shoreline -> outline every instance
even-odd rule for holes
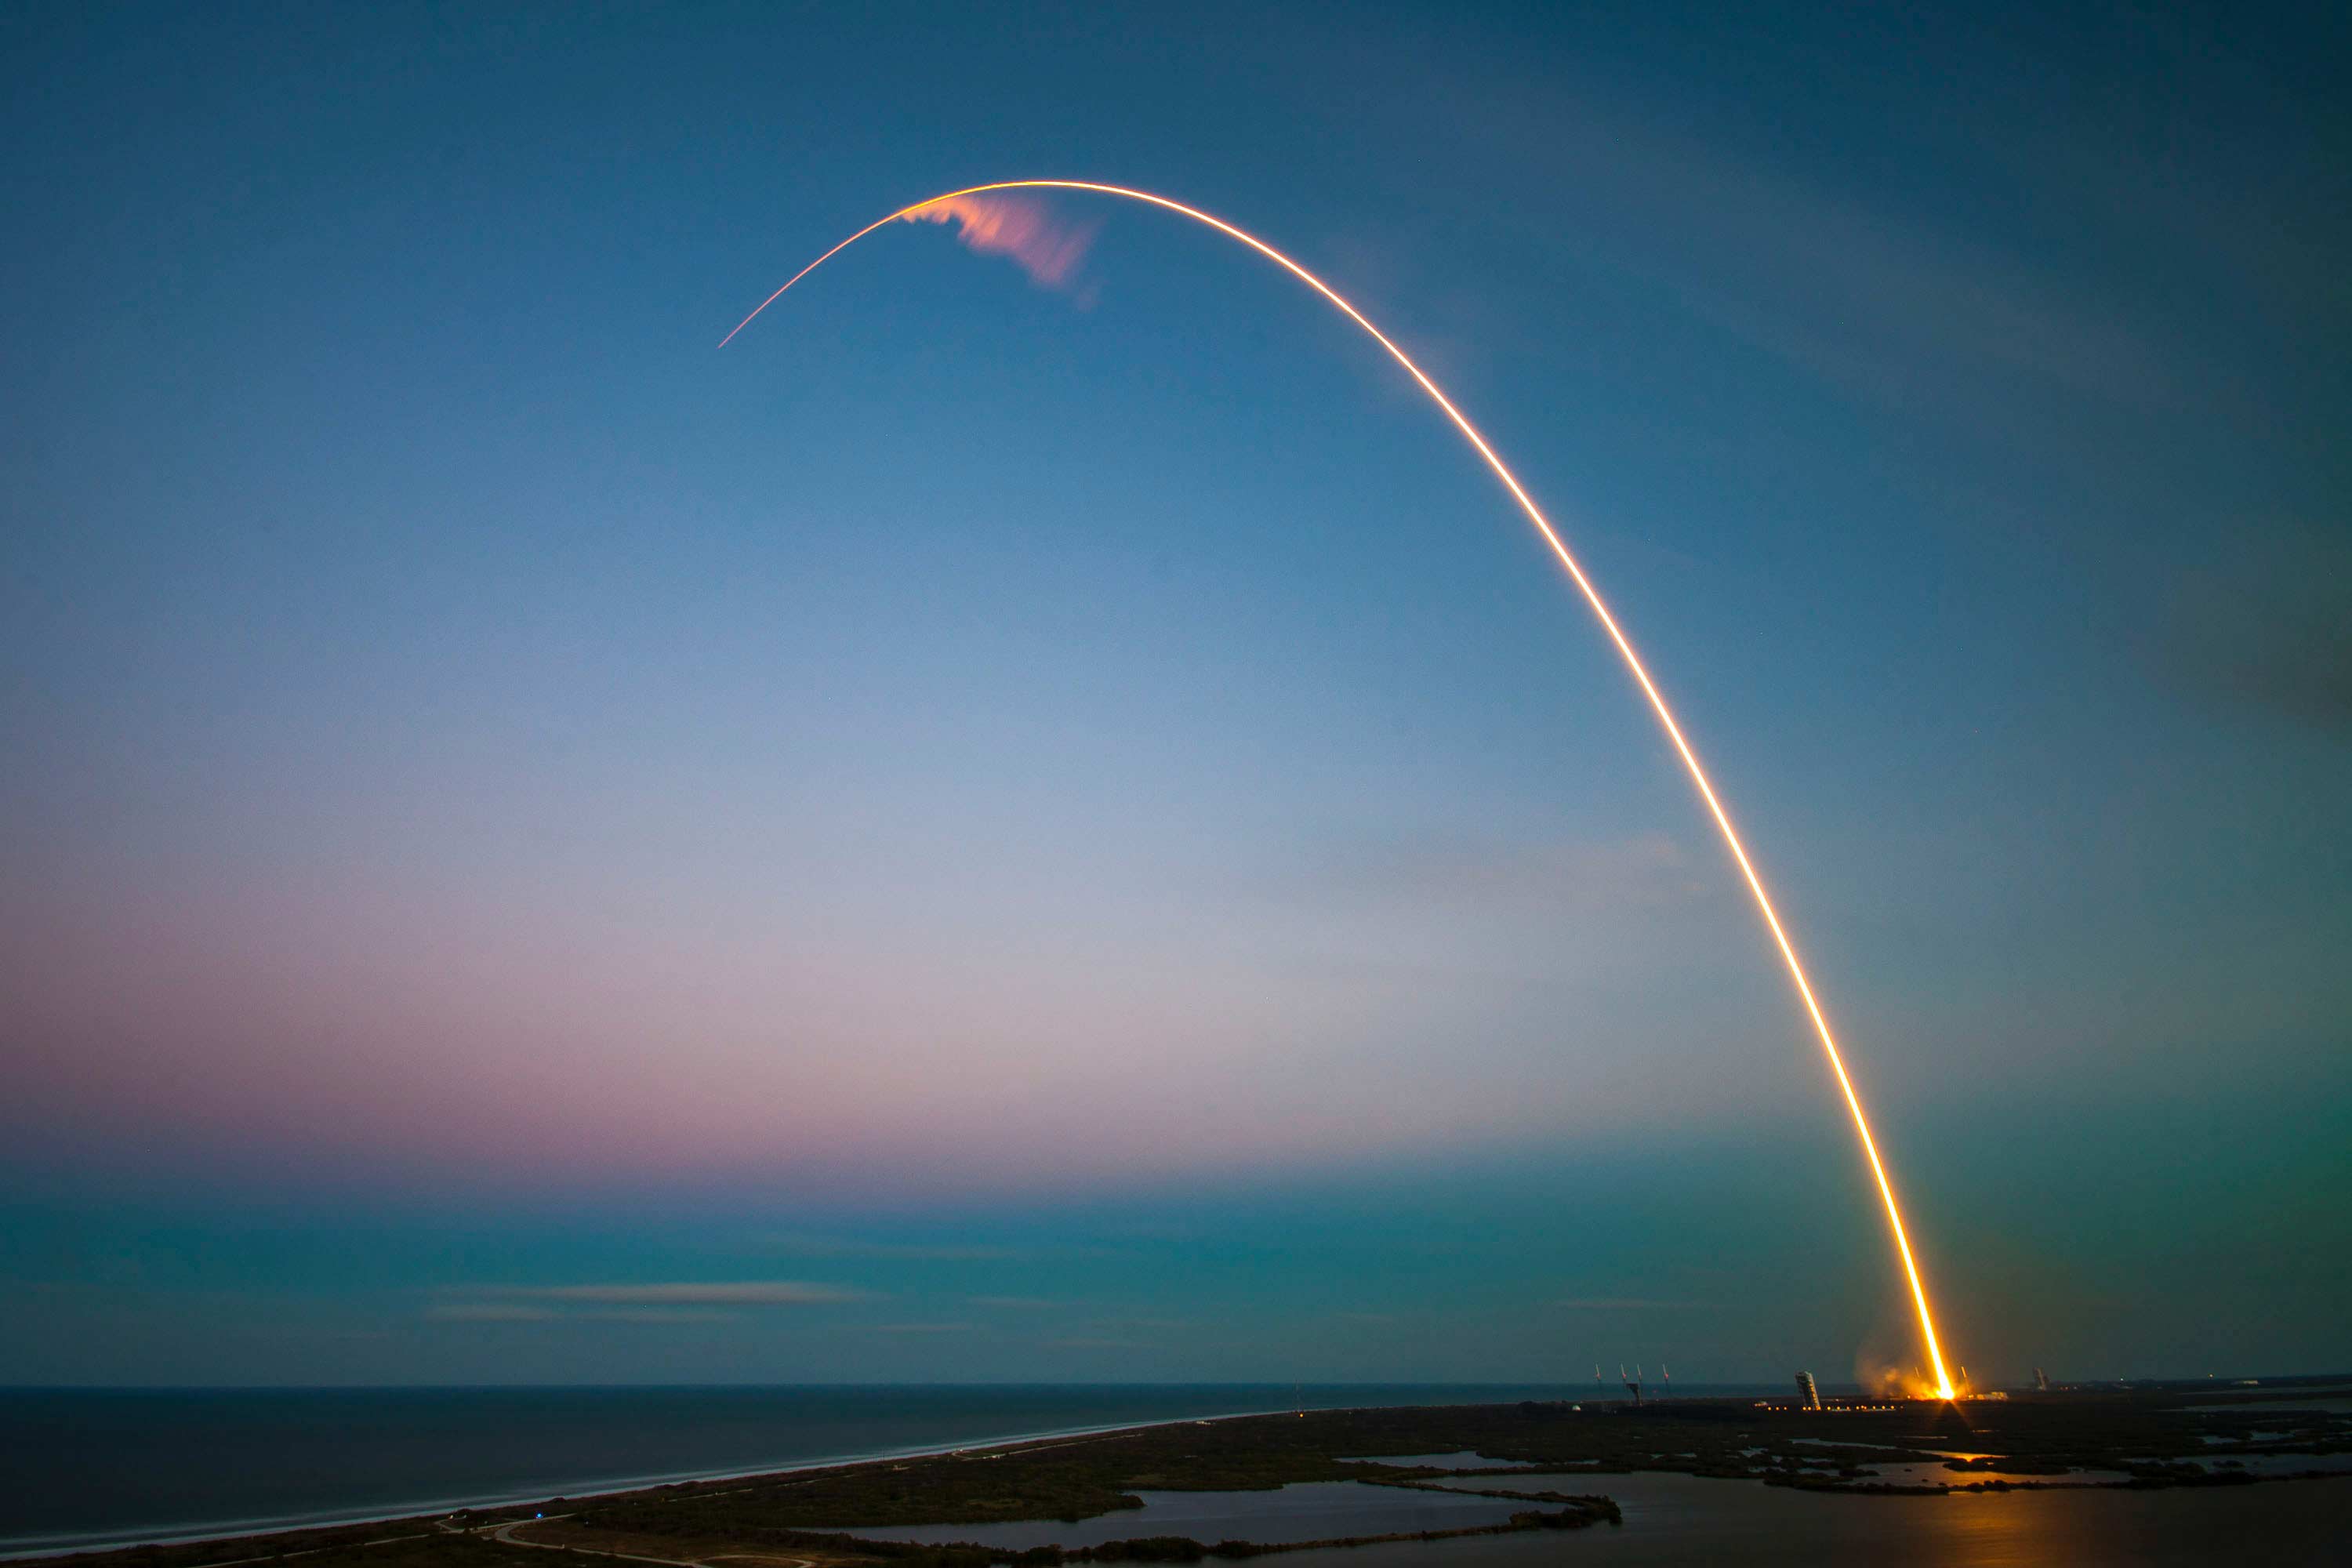
[[[1201,1435],[1224,1456],[1206,1469],[1244,1490],[1338,1477],[1351,1456],[1497,1454],[1514,1469],[1591,1477],[1658,1471],[1808,1492],[1884,1495],[2168,1489],[2352,1476],[2339,1468],[2278,1474],[2220,1468],[2252,1456],[2287,1459],[2352,1454],[2352,1418],[2294,1411],[2300,1390],[2250,1403],[2297,1416],[2289,1431],[2253,1433],[2249,1421],[2150,1393],[2021,1401],[2007,1406],[1999,1454],[1959,1458],[2003,1459],[1973,1471],[1940,1448],[1990,1440],[1958,1409],[1861,1406],[1830,1428],[1826,1415],[1742,1399],[1688,1397],[1629,1408],[1621,1402],[1398,1403],[1401,1385],[1338,1391],[1374,1396],[1369,1403],[1307,1406],[1303,1399],[1129,1419],[1102,1420],[696,1470],[505,1488],[469,1499],[404,1500],[299,1515],[16,1537],[0,1549],[0,1562],[74,1563],[115,1554],[133,1568],[171,1550],[248,1543],[249,1557],[184,1550],[174,1568],[210,1568],[530,1523],[538,1508],[560,1518],[579,1510],[639,1521],[609,1528],[669,1536],[667,1503],[703,1511],[719,1525],[807,1533],[801,1518],[894,1517],[901,1509],[898,1484],[870,1471],[909,1468],[972,1504],[971,1475],[958,1459],[1042,1456],[1046,1479],[1032,1488],[1044,1517],[1082,1518],[1122,1503],[1110,1494],[1202,1466],[1193,1438],[1159,1436],[1194,1426],[1235,1432],[1230,1441]],[[841,1493],[842,1511],[810,1514],[782,1500],[720,1502],[775,1483]],[[1874,1465],[1939,1460],[1952,1477],[1878,1481]],[[1115,1437],[1153,1451],[1139,1470],[1089,1451]],[[1271,1439],[1268,1416],[1321,1417],[1315,1428],[1274,1422],[1293,1437]],[[353,1538],[372,1527],[404,1527],[410,1532],[363,1542]],[[2118,1479],[2086,1479],[2104,1459]],[[1270,1390],[1237,1385],[1226,1391],[1245,1399]],[[1076,1514],[1053,1511],[1073,1500],[1086,1506]],[[449,1515],[473,1514],[459,1531]]]
[[[490,1497],[430,1500],[349,1513],[224,1521],[217,1524],[161,1525],[135,1532],[51,1537],[48,1543],[27,1546],[0,1542],[0,1563],[62,1559],[151,1547],[184,1546],[428,1519],[463,1510],[495,1510],[560,1499],[567,1502],[624,1495],[669,1486],[792,1475],[912,1458],[936,1458],[971,1450],[1012,1447],[1276,1414],[1288,1405],[1136,1422],[1120,1422],[982,1436],[953,1443],[922,1445],[798,1460],[783,1464],[591,1481],[584,1489],[507,1493]],[[1382,1406],[1316,1406],[1318,1410],[1342,1411]]]

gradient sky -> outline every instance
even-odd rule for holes
[[[1021,214],[1064,247],[1053,278],[921,225],[878,232],[714,353],[741,313],[824,246],[901,203],[991,178],[1087,178],[1155,188],[1254,227],[1352,294],[1453,390],[1553,511],[1681,706],[1814,965],[1911,1209],[1955,1357],[1985,1376],[2283,1371],[2352,1363],[2352,152],[2341,10],[1603,7],[13,7],[0,22],[5,532],[0,550],[0,1383],[1580,1378],[1593,1361],[1665,1360],[1694,1382],[1914,1359],[1899,1281],[1827,1076],[1722,851],[1607,646],[1490,479],[1374,347],[1277,271],[1166,214],[1069,195]]]

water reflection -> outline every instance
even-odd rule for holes
[[[1139,1491],[1145,1506],[1076,1521],[1037,1521],[897,1527],[854,1531],[868,1539],[934,1544],[964,1542],[1014,1550],[1052,1543],[1073,1547],[1157,1535],[1181,1535],[1209,1543],[1229,1539],[1286,1542],[1460,1529],[1500,1522],[1529,1503],[1344,1481],[1296,1484],[1265,1491],[1214,1492]]]
[[[1564,1535],[1478,1537],[1450,1542],[1301,1552],[1284,1557],[1284,1568],[1525,1568],[1585,1563],[1616,1568],[1688,1568],[1729,1563],[1801,1568],[1849,1563],[1901,1563],[1909,1568],[2153,1568],[2253,1562],[2290,1568],[2352,1561],[2352,1481],[2285,1482],[2227,1489],[2146,1491],[2086,1489],[1916,1497],[1815,1494],[1753,1483],[1659,1474],[1574,1479],[1619,1500],[1626,1523]]]
[[[1510,1478],[1514,1488],[1608,1493],[1623,1508],[1623,1526],[1296,1552],[1283,1556],[1284,1568],[1529,1568],[1588,1563],[1598,1568],[1688,1568],[1730,1563],[1804,1568],[1849,1563],[1901,1563],[1909,1568],[2118,1568],[2258,1562],[2287,1568],[2352,1562],[2352,1482],[2329,1480],[2152,1491],[2084,1489],[1921,1497],[1816,1494],[1754,1483],[1643,1472],[1632,1475]],[[1147,1508],[1082,1521],[936,1526],[869,1532],[886,1539],[937,1542],[964,1540],[1019,1549],[1052,1542],[1073,1547],[1155,1534],[1276,1542],[1455,1528],[1497,1521],[1525,1504],[1339,1482],[1301,1484],[1263,1492],[1146,1492]]]

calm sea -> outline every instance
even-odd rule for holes
[[[1591,1387],[1214,1385],[687,1387],[247,1390],[0,1390],[0,1553],[20,1553],[360,1519],[971,1444],[999,1438],[1276,1408],[1469,1403],[1583,1395]]]

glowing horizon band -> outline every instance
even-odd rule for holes
[[[1643,661],[1593,584],[1544,513],[1477,428],[1406,353],[1336,290],[1302,265],[1253,235],[1202,211],[1145,191],[1083,181],[1035,179],[990,183],[952,191],[902,207],[849,236],[803,268],[744,318],[717,346],[722,349],[773,301],[835,255],[876,230],[945,201],[996,191],[1042,188],[1083,191],[1139,201],[1191,218],[1254,249],[1305,283],[1353,321],[1406,371],[1466,439],[1510,494],[1584,597],[1633,675],[1689,774],[1745,880],[1818,1037],[1853,1123],[1887,1216],[1934,1372],[1937,1397],[1949,1400],[1955,1393],[1945,1367],[1927,1295],[1892,1184],[1825,1015],[1769,894],[1710,779]]]

